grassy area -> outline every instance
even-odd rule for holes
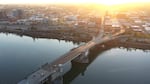
[[[140,32],[135,32],[129,29],[130,30],[128,30],[124,33],[127,35],[133,35],[133,37],[140,38],[150,39],[150,34],[148,34]]]
[[[135,37],[139,38],[143,38],[150,39],[150,34],[147,34],[139,32],[135,32],[134,35]]]

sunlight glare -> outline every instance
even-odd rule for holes
[[[40,3],[95,3],[107,5],[111,5],[120,4],[134,2],[150,2],[149,0],[0,0],[0,4],[6,4],[13,3],[11,4],[16,3],[14,4],[19,3],[29,3],[33,4]]]

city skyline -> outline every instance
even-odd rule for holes
[[[0,4],[41,4],[56,3],[95,3],[107,5],[114,5],[118,4],[131,3],[138,2],[136,3],[145,2],[150,2],[149,0],[114,0],[116,1],[110,0],[74,0],[76,1],[68,0],[54,0],[56,1],[52,0],[12,0],[14,1],[10,0],[0,0]]]

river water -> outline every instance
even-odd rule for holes
[[[63,83],[66,84],[150,84],[150,79],[149,81],[150,75],[150,52],[137,49],[132,49],[114,47],[107,49],[103,50],[100,48],[98,48],[90,50],[89,57],[89,63],[83,64],[75,62],[72,62],[72,66],[70,70],[63,75]],[[0,84],[15,84],[19,81],[23,79],[34,71],[36,70],[42,65],[48,62],[51,62],[62,55],[69,51],[73,48],[78,46],[79,44],[74,43],[72,42],[68,42],[60,40],[61,41],[54,39],[41,39],[43,38],[33,39],[32,37],[24,36],[20,36],[12,34],[8,34],[0,33]]]
[[[30,37],[24,36],[21,37],[16,35],[10,34],[5,34],[1,33],[0,36],[0,84],[15,84],[20,80],[21,80],[32,72],[39,68],[42,65],[48,62],[52,62],[55,59],[59,57],[67,52],[71,49],[79,45],[75,44],[74,44],[71,42],[61,41],[53,39],[34,39]]]

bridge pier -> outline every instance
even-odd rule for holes
[[[77,57],[73,60],[71,60],[79,63],[89,63],[89,57],[88,59],[89,50],[85,50],[87,51],[83,52]]]

